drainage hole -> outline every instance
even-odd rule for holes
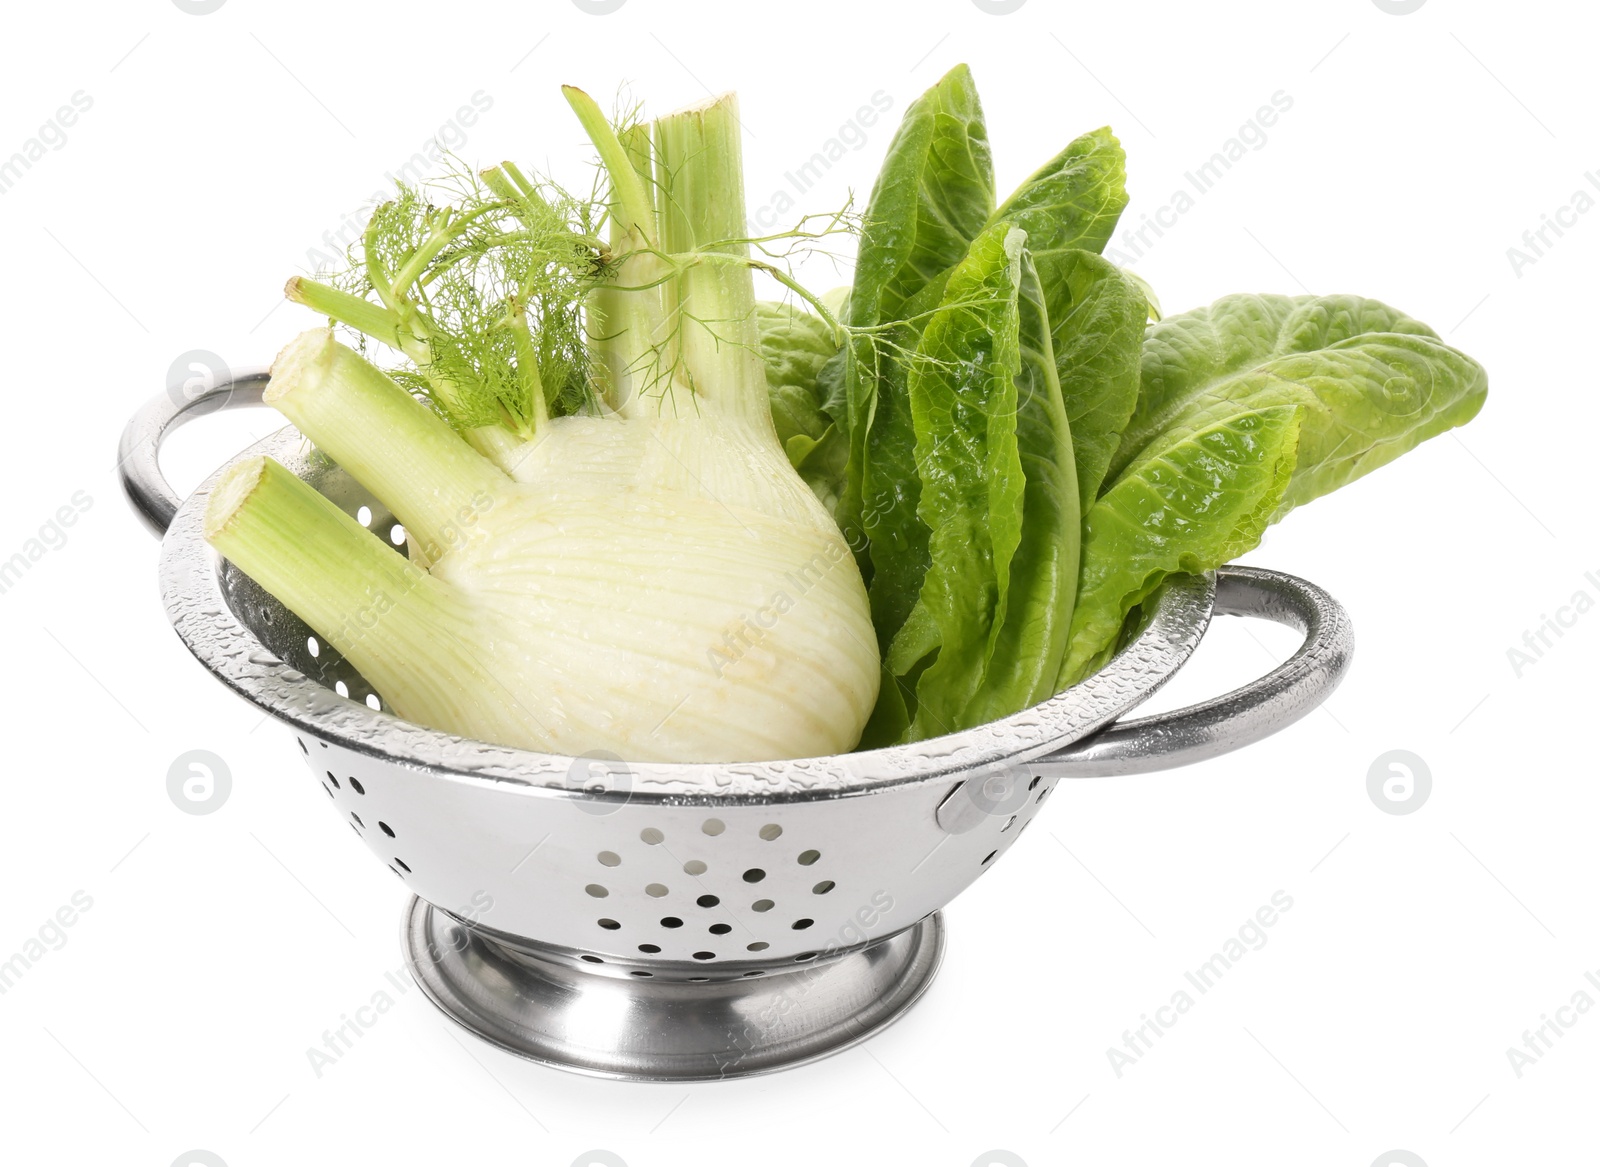
[[[338,780],[331,770],[326,772],[326,776],[336,790],[339,788],[340,784]]]
[[[394,863],[396,864],[403,870],[408,873],[411,873],[411,868],[401,859],[395,856]]]
[[[692,954],[694,959],[704,961],[715,959],[715,953],[707,951],[701,951]]]
[[[708,930],[710,934],[717,935],[726,935],[732,931],[732,926],[725,923],[711,925]]]
[[[580,959],[590,963],[604,963],[601,957],[587,954],[582,954]]]
[[[756,901],[752,905],[752,910],[759,912],[765,912],[771,910],[775,905],[774,901],[770,899],[761,899]]]
[[[383,833],[389,837],[394,838],[395,834],[394,830],[386,823],[382,821],[379,821],[378,826]]]
[[[795,921],[792,925],[793,930],[804,930],[809,928],[814,925],[814,920],[809,918],[802,918]]]
[[[677,928],[683,926],[683,921],[679,918],[670,916],[660,919],[660,925],[666,928]]]
[[[601,885],[591,883],[584,888],[589,896],[596,898],[606,898],[609,894],[608,889]]]
[[[820,852],[814,849],[808,849],[800,854],[797,858],[797,862],[801,865],[808,866],[815,864],[820,858]]]
[[[707,894],[697,898],[696,903],[703,908],[712,908],[717,906],[721,902],[718,896]]]
[[[597,924],[601,927],[608,930],[618,930],[621,926],[619,922],[609,918],[602,918],[597,920]]]
[[[660,952],[661,948],[656,945],[647,943],[638,945],[639,951],[648,954],[655,954]]]
[[[828,880],[824,880],[815,885],[812,889],[813,894],[821,895],[826,894],[832,890],[836,885],[834,881]]]
[[[764,879],[766,874],[764,870],[757,868],[752,868],[743,873],[743,880],[748,883],[757,883]]]
[[[350,777],[348,780],[350,787],[359,795],[364,795],[365,791],[361,782],[356,777]]]
[[[620,865],[622,859],[616,853],[609,851],[603,851],[598,853],[597,858],[602,865],[609,867],[616,867]]]

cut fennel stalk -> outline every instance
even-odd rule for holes
[[[514,295],[504,318],[533,404],[508,424],[452,425],[324,328],[297,337],[276,360],[266,400],[393,511],[408,533],[409,561],[278,464],[250,458],[228,470],[210,496],[205,531],[215,548],[301,617],[354,665],[400,717],[484,741],[566,754],[605,752],[640,761],[751,761],[843,753],[854,747],[877,696],[879,661],[862,579],[837,525],[790,465],[771,422],[747,262],[737,116],[731,96],[616,133],[585,94],[567,91],[610,179],[610,246],[603,274],[581,290],[599,406],[588,415],[548,416],[526,310]],[[378,271],[379,303],[309,281],[292,281],[290,296],[410,355],[445,411],[474,392],[471,369],[442,360],[438,333],[397,290],[418,284],[417,272]],[[509,166],[484,176],[492,188],[526,192],[526,181]]]

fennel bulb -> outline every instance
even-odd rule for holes
[[[662,173],[647,187],[590,101],[569,93],[608,167],[612,184],[610,275],[587,290],[586,332],[605,391],[589,413],[550,417],[544,392],[532,393],[520,426],[451,424],[322,327],[299,336],[277,358],[265,400],[394,511],[407,533],[409,561],[280,466],[258,457],[235,465],[212,493],[206,535],[220,552],[296,612],[358,668],[398,715],[483,741],[567,754],[604,753],[641,761],[752,761],[844,753],[855,745],[878,694],[878,648],[858,567],[834,520],[790,464],[771,421],[749,265],[741,261],[744,217],[735,111],[729,98],[658,121],[653,143],[632,132],[629,150],[650,149]],[[419,296],[405,302],[391,278],[382,337],[417,346]],[[378,306],[298,282],[290,294],[366,321]],[[460,365],[434,371],[446,382],[444,407],[471,394]],[[512,304],[511,342],[531,345],[532,334]],[[523,373],[539,374],[528,346]],[[426,345],[419,368],[440,350]]]

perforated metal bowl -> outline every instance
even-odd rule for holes
[[[845,1048],[896,1018],[924,991],[936,971],[944,938],[938,910],[995,862],[1024,832],[1061,778],[1138,772],[1179,765],[1232,750],[1303,717],[1335,688],[1349,660],[1353,635],[1343,610],[1321,590],[1287,575],[1243,568],[1176,580],[1148,605],[1142,628],[1100,673],[1037,707],[973,730],[901,747],[820,758],[753,764],[670,765],[562,757],[480,743],[406,722],[382,710],[382,697],[290,612],[208,548],[200,521],[217,473],[181,504],[157,468],[158,447],[168,430],[205,411],[258,402],[267,375],[252,372],[188,398],[162,394],[135,415],[124,434],[119,465],[130,501],[163,540],[160,580],[167,611],[182,641],[220,680],[293,731],[300,755],[340,816],[413,893],[401,936],[408,963],[429,998],[463,1026],[509,1051],[565,1068],[622,1078],[687,1080],[741,1076],[793,1065]],[[1306,632],[1301,650],[1267,676],[1222,698],[1153,718],[1116,722],[1171,677],[1198,645],[1213,612],[1267,617]],[[286,428],[244,453],[271,455],[381,534],[395,523],[380,503]]]

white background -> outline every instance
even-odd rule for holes
[[[689,1164],[1195,1162],[1369,1166],[1394,1148],[1441,1165],[1593,1161],[1600,1010],[1585,1014],[1519,1078],[1506,1054],[1599,971],[1593,669],[1600,615],[1588,613],[1518,678],[1506,652],[1580,590],[1600,600],[1600,550],[1593,532],[1596,389],[1592,345],[1600,214],[1588,213],[1519,275],[1506,251],[1571,199],[1600,160],[1587,9],[1432,1],[1403,16],[1371,2],[1082,5],[1031,0],[1003,17],[964,1],[771,5],[630,0],[613,16],[587,16],[568,1],[445,4],[230,0],[211,16],[186,15],[168,0],[7,8],[0,155],[8,156],[79,89],[94,106],[0,200],[6,359],[3,560],[80,490],[93,500],[61,545],[2,595],[8,753],[0,827],[0,960],[22,947],[80,889],[94,904],[0,999],[0,1157],[9,1162],[166,1164],[198,1147],[234,1167],[289,1163],[568,1162],[598,1147],[637,1167]],[[319,1079],[305,1053],[397,970],[401,888],[349,838],[280,731],[208,678],[169,632],[155,589],[156,546],[120,499],[112,469],[118,428],[184,351],[212,349],[236,368],[262,364],[310,317],[276,297],[319,242],[481,89],[494,101],[460,153],[478,163],[509,157],[576,175],[587,155],[557,83],[609,95],[625,82],[657,112],[733,87],[742,98],[752,207],[881,89],[895,107],[812,193],[819,208],[865,195],[900,112],[944,71],[970,61],[985,102],[1003,191],[1079,132],[1110,122],[1129,151],[1130,225],[1154,210],[1279,89],[1293,110],[1137,263],[1171,313],[1234,291],[1361,292],[1403,306],[1487,365],[1492,392],[1479,420],[1286,521],[1250,559],[1317,580],[1344,601],[1359,630],[1355,668],[1325,711],[1236,756],[1164,775],[1068,785],[1025,844],[949,909],[948,962],[924,1003],[870,1045],[780,1076],[687,1088],[598,1082],[525,1064],[458,1034],[415,990]],[[1280,888],[1294,905],[1247,958],[1120,1078],[1106,1054]],[[1226,621],[1164,702],[1197,698],[1246,679],[1292,648],[1290,634]],[[167,465],[183,490],[274,421],[260,412],[193,425],[174,441]],[[168,765],[192,748],[225,758],[234,792],[216,814],[180,814],[165,792]],[[1384,814],[1367,795],[1368,767],[1391,748],[1425,759],[1433,793],[1414,814]]]

